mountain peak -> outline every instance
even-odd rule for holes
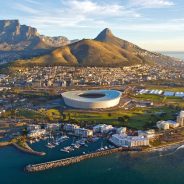
[[[112,31],[108,28],[106,28],[101,32],[100,33],[95,39],[95,40],[100,41],[106,41],[111,38],[115,36],[113,35]]]

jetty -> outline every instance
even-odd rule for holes
[[[18,149],[26,153],[27,153],[39,156],[43,156],[47,153],[43,152],[39,152],[35,151],[28,146],[26,142],[25,144],[25,147],[22,147],[17,144],[18,143],[13,143],[12,145],[16,147]]]
[[[125,151],[139,151],[136,149],[125,148],[119,147],[121,148],[107,149],[109,150],[98,151],[96,152],[83,155],[72,157],[64,159],[53,161],[37,164],[32,165],[28,165],[25,167],[25,171],[30,172],[37,172],[52,169],[54,168],[68,166],[77,163],[81,162],[81,161],[93,158],[105,156],[110,154]]]

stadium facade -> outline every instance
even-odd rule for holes
[[[113,107],[119,104],[121,96],[122,93],[120,91],[112,90],[89,90],[85,91],[70,91],[62,93],[62,96],[66,105],[74,108],[85,109],[101,109]]]

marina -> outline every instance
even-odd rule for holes
[[[32,155],[23,153],[19,151],[13,147],[7,147],[0,149],[0,153],[1,163],[0,168],[1,176],[1,182],[8,184],[15,182],[21,184],[28,183],[26,184],[39,183],[43,183],[48,184],[52,183],[56,184],[60,184],[61,182],[70,184],[77,183],[85,184],[87,180],[89,184],[101,182],[109,184],[115,182],[118,184],[124,183],[131,184],[138,184],[145,183],[154,184],[155,182],[172,184],[175,183],[177,184],[182,183],[182,175],[181,171],[184,169],[183,164],[184,166],[183,156],[184,150],[180,149],[172,155],[164,156],[160,157],[160,152],[148,153],[142,154],[122,152],[118,153],[111,154],[104,157],[100,157],[87,160],[81,162],[77,164],[74,164],[69,167],[62,167],[42,172],[32,174],[24,172],[23,168],[31,163],[34,164],[45,162],[49,162],[51,160],[64,159],[70,155],[76,156],[77,153],[72,152],[68,154],[60,152],[56,147],[54,152],[46,147],[44,142],[34,142],[33,145],[34,149],[41,150],[45,151],[47,153],[45,157],[39,157]],[[162,150],[162,155],[172,152],[172,150]],[[175,168],[171,175],[169,171],[174,168]],[[95,149],[101,145],[99,143],[98,145]],[[152,174],[154,173],[158,173],[158,175]],[[14,167],[11,166],[13,162]],[[159,177],[163,175],[166,177]],[[81,181],[81,177],[83,178]]]

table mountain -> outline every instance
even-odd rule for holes
[[[65,37],[49,37],[41,35],[37,32],[37,29],[29,26],[24,25],[20,25],[19,21],[17,20],[0,20],[0,50],[6,51],[15,50],[35,49],[46,49],[54,47],[59,47],[63,45],[69,44],[69,40]]]

